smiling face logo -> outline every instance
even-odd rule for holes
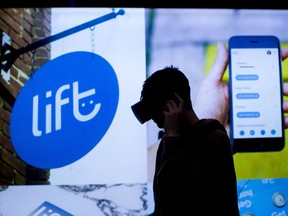
[[[66,54],[54,59],[43,66],[28,80],[17,97],[12,111],[10,127],[11,138],[14,147],[17,153],[24,161],[33,166],[40,168],[48,169],[61,167],[70,164],[83,157],[96,146],[103,137],[111,125],[117,109],[119,97],[118,81],[115,72],[109,63],[102,57],[93,53],[87,52],[75,52]]]

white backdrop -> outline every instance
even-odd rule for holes
[[[116,114],[110,127],[107,132],[97,146],[84,157],[70,165],[64,167],[51,170],[50,180],[51,184],[96,184],[147,182],[147,143],[146,126],[139,123],[133,115],[130,106],[139,100],[140,93],[145,75],[145,32],[144,9],[124,9],[125,15],[119,15],[114,19],[109,20],[51,43],[52,54],[51,59],[55,58],[66,53],[77,51],[85,51],[94,52],[107,60],[114,69],[118,79],[119,87],[119,102]],[[103,16],[112,12],[112,8],[52,8],[52,35],[74,27]],[[118,12],[117,8],[113,11]]]

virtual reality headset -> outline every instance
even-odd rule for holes
[[[143,99],[131,106],[131,108],[135,116],[141,124],[143,124],[148,121],[151,120],[152,116],[152,112],[151,105],[145,100]]]
[[[153,113],[160,111],[164,108],[167,100],[169,99],[173,99],[176,103],[178,106],[179,102],[179,99],[175,97],[175,95],[174,93],[169,96],[162,95],[161,98],[156,92],[153,96],[148,98],[148,97],[143,98],[138,102],[131,106],[131,108],[135,116],[141,124],[143,124],[148,121],[152,119]]]

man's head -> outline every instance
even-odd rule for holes
[[[131,107],[134,114],[137,118],[141,124],[152,119],[156,122],[158,126],[163,125],[164,119],[163,110],[165,109],[167,101],[173,99],[174,99],[177,104],[177,99],[175,99],[175,93],[179,95],[184,101],[183,105],[185,109],[192,109],[192,105],[190,95],[190,90],[189,81],[185,75],[177,67],[170,66],[155,72],[149,77],[144,81],[143,87],[141,93],[140,101]]]

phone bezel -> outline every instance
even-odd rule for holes
[[[281,97],[281,117],[282,115],[281,123],[282,137],[278,137],[256,138],[234,138],[233,129],[233,98],[231,97],[232,93],[232,83],[233,82],[229,81],[230,113],[229,111],[230,125],[230,132],[231,144],[235,152],[267,152],[280,151],[284,149],[285,143],[285,127],[284,118],[283,101],[283,97]],[[238,36],[234,36],[230,38],[228,43],[229,59],[229,77],[232,77],[231,64],[231,49],[238,48],[253,48],[278,48],[279,60],[280,78],[279,83],[281,86],[283,81],[282,74],[282,65],[280,44],[279,40],[276,36],[270,35],[263,35],[259,36],[257,35],[249,36],[242,35]],[[283,89],[281,88],[280,94],[283,95]]]

